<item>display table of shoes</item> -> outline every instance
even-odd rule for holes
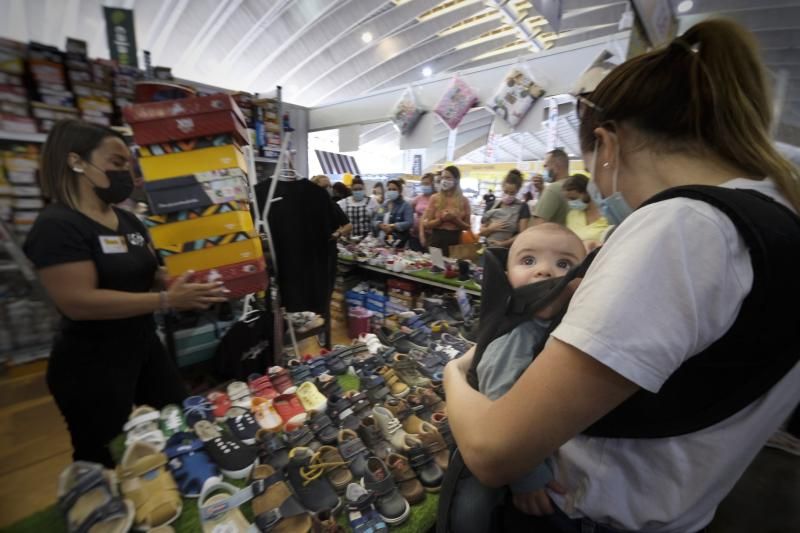
[[[285,367],[270,367],[264,375],[252,374],[246,382],[230,382],[206,394],[188,397],[181,406],[169,405],[159,411],[144,405],[133,410],[122,434],[110,446],[117,464],[116,481],[103,481],[108,500],[82,499],[102,483],[98,468],[75,462],[61,476],[59,504],[17,523],[7,531],[67,531],[59,507],[84,512],[70,515],[75,522],[87,519],[99,502],[114,503],[116,521],[130,520],[135,528],[169,526],[177,532],[214,531],[218,526],[229,532],[268,531],[280,523],[292,531],[311,531],[315,524],[324,532],[382,530],[389,526],[397,532],[426,532],[435,526],[439,490],[454,444],[447,420],[440,369],[434,370],[422,353],[403,354],[373,338],[302,360],[293,360]]]

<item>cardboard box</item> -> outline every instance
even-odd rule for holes
[[[247,202],[229,202],[208,207],[203,209],[173,212],[167,215],[155,215],[145,219],[145,223],[149,228],[150,234],[156,247],[163,248],[172,245],[240,232],[253,232],[253,222]]]
[[[179,141],[167,142],[144,146],[139,146],[139,153],[140,157],[161,156],[176,153],[188,152],[194,150],[207,148],[224,145],[237,144],[234,136],[227,134],[213,136],[207,136]]]
[[[152,210],[156,215],[189,209],[193,209],[235,201],[249,201],[249,187],[243,172],[239,169],[226,169],[226,170],[204,173],[157,181],[143,184]]]
[[[222,169],[238,168],[246,172],[247,164],[241,151],[234,144],[215,147],[154,157],[141,158],[139,161],[141,169],[146,181],[154,181]]]
[[[178,276],[189,270],[199,271],[214,269],[264,257],[260,238],[253,233],[237,233],[203,241],[197,241],[168,249],[158,249],[163,258],[169,276]],[[175,251],[177,247],[179,251]]]
[[[192,277],[192,281],[201,283],[218,281],[222,281],[226,289],[232,291],[227,295],[231,298],[239,298],[247,294],[251,294],[265,290],[268,286],[268,277],[266,273],[266,264],[263,256],[256,259],[197,272]],[[172,283],[173,278],[167,283]]]
[[[126,121],[132,126],[135,140],[139,146],[199,137],[207,135],[234,134],[242,145],[248,144],[245,118],[232,98],[224,94],[216,94],[211,96],[189,98],[129,106],[123,110]]]

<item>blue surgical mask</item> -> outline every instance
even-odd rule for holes
[[[570,209],[574,210],[585,211],[588,206],[588,204],[580,199],[575,199],[573,200],[569,200],[568,203]]]
[[[433,187],[431,186],[426,186],[424,185],[420,187],[420,190],[421,194],[427,196],[432,194],[433,192]]]
[[[393,201],[397,200],[399,196],[399,192],[395,190],[390,190],[386,192],[386,197],[388,201]]]
[[[362,190],[355,190],[351,192],[354,199],[354,200],[359,201],[363,200],[365,196],[365,192]]]
[[[542,174],[543,180],[545,183],[549,183],[553,182],[553,177],[552,173],[550,169],[544,169],[543,173]]]
[[[609,197],[604,198],[595,183],[594,179],[596,175],[597,153],[597,142],[595,142],[591,171],[593,179],[589,181],[587,188],[587,193],[590,197],[601,209],[605,217],[611,225],[618,225],[633,212],[633,208],[628,204],[621,193],[618,189],[618,165],[614,170],[612,177],[612,193]]]

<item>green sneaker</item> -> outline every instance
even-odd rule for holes
[[[167,439],[177,433],[187,431],[188,429],[180,407],[174,404],[170,404],[161,409],[160,419],[162,431]]]

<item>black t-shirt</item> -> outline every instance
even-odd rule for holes
[[[97,272],[98,288],[129,292],[149,292],[153,285],[158,262],[150,247],[150,238],[144,226],[132,213],[113,207],[119,222],[116,230],[107,227],[78,211],[59,204],[53,204],[46,207],[37,218],[24,244],[24,251],[37,269],[72,262],[93,261]],[[152,321],[152,314],[127,319],[98,321],[76,321],[63,317],[62,330],[74,330],[101,327],[107,329]]]

